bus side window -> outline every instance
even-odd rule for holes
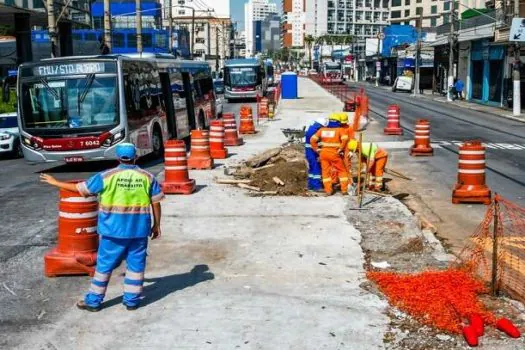
[[[137,120],[140,119],[140,88],[139,83],[140,83],[138,78],[140,73],[136,65],[130,63],[124,62],[123,66],[124,74],[124,82],[125,102],[128,121],[130,125],[136,124]]]

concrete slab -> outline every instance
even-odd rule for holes
[[[280,128],[301,127],[320,115],[341,108],[342,104],[311,81],[300,78],[300,93],[304,99],[282,101],[275,121],[263,123],[257,135],[244,137],[247,145],[229,149],[235,155],[223,161],[212,171],[192,171],[189,176],[196,179],[200,191],[190,196],[169,196],[163,204],[163,238],[151,244],[145,286],[143,307],[134,312],[128,312],[120,304],[122,285],[122,267],[113,274],[104,310],[95,314],[80,312],[70,300],[65,305],[69,310],[59,322],[46,325],[28,334],[20,348],[59,348],[106,349],[113,348],[198,349],[383,349],[383,337],[389,320],[383,313],[387,303],[359,287],[364,278],[364,257],[360,245],[361,235],[345,217],[346,197],[312,198],[290,197],[248,197],[243,190],[213,183],[213,176],[223,176],[223,167],[285,142]]]

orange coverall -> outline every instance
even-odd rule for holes
[[[348,134],[346,130],[342,128],[331,128],[323,127],[313,136],[310,141],[312,149],[317,152],[319,147],[318,142],[321,141],[321,149],[319,152],[322,171],[322,178],[324,189],[327,194],[332,194],[333,190],[332,185],[332,168],[336,170],[338,175],[342,193],[344,194],[348,193],[348,185],[349,181],[348,172],[345,166],[341,155],[347,147],[348,139]]]
[[[350,177],[351,175],[351,162],[350,153],[349,149],[345,146],[344,151],[343,161],[349,175]],[[355,137],[355,132],[352,125],[347,124],[342,124],[341,130],[342,129],[345,131],[348,136],[348,140],[354,139]]]
[[[363,143],[362,148],[362,161],[365,162],[368,157],[371,156],[371,162],[373,159],[373,163],[370,168],[370,176],[368,185],[370,189],[374,189],[378,191],[382,190],[383,182],[383,176],[385,167],[387,163],[388,157],[388,153],[383,149],[378,147],[374,144],[370,143]]]

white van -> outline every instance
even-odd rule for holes
[[[399,91],[404,91],[411,92],[414,86],[414,80],[412,76],[398,76],[395,81],[392,87],[392,91],[394,92]]]

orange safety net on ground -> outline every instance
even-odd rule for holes
[[[470,238],[460,255],[460,259],[485,281],[490,282],[492,278],[492,269],[494,240],[496,236],[496,288],[525,303],[525,209],[497,195],[494,201],[488,208],[484,219]],[[496,231],[494,226],[497,221]]]
[[[475,280],[467,270],[449,268],[443,271],[428,271],[415,274],[407,274],[388,272],[369,271],[366,276],[376,283],[389,300],[391,304],[406,312],[423,324],[454,333],[460,333],[462,324],[472,313],[479,313],[487,324],[495,324],[495,317],[491,312],[487,311],[477,295],[488,292],[482,281]]]

